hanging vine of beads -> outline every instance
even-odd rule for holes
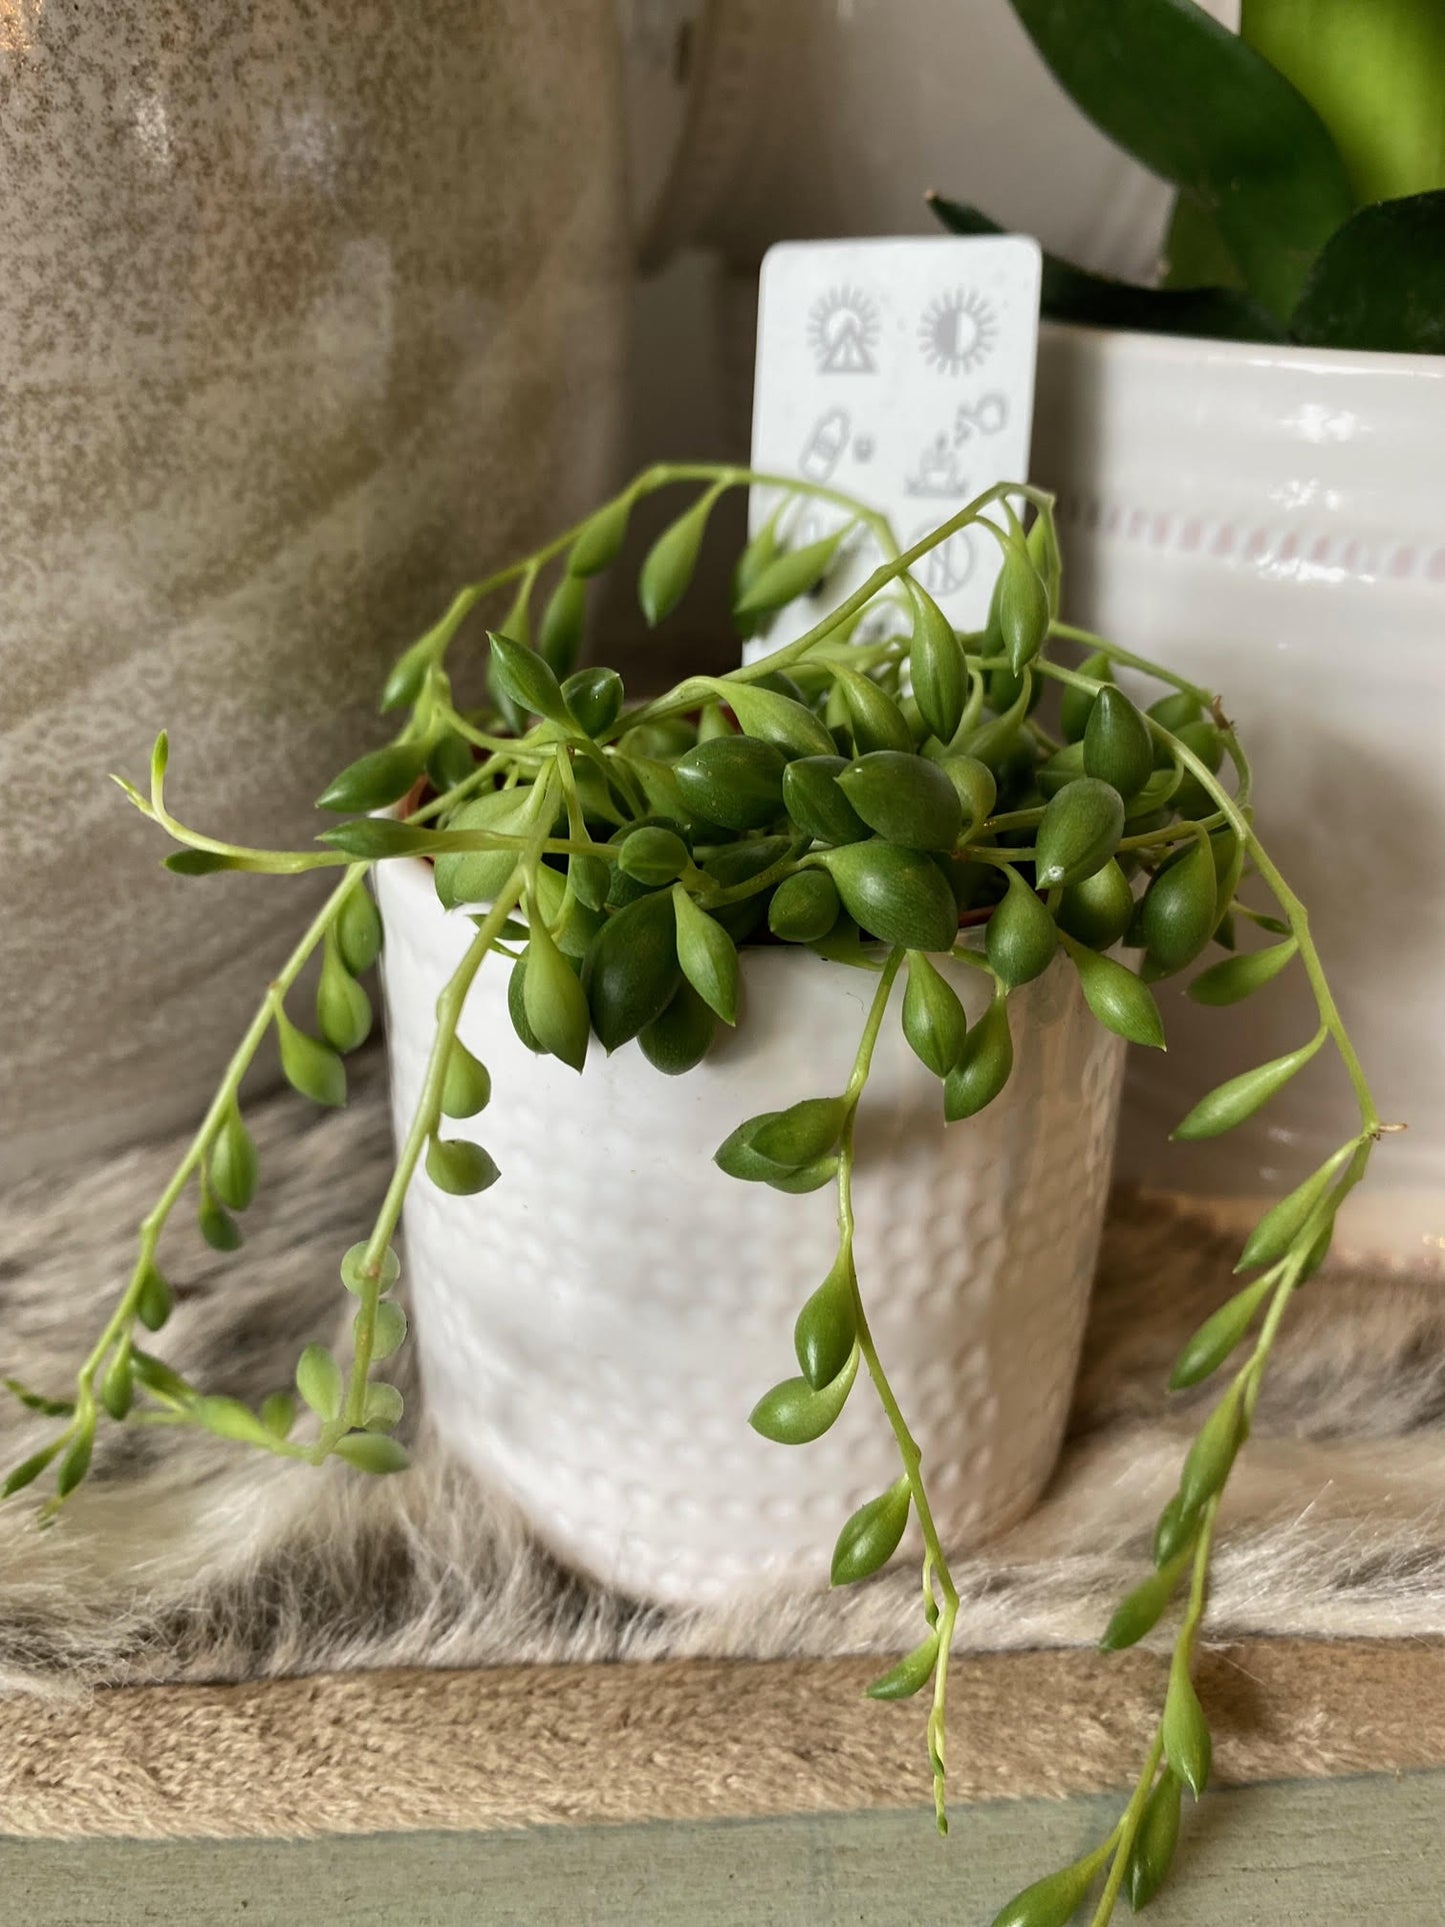
[[[193,832],[166,808],[167,738],[157,739],[146,793],[120,781],[131,802],[181,846],[166,862],[177,873],[338,871],[337,883],[264,993],[193,1140],[144,1220],[129,1282],[62,1399],[9,1383],[57,1432],[5,1481],[7,1497],[50,1475],[49,1518],[86,1476],[99,1421],[192,1426],[310,1465],[334,1456],[373,1474],[404,1470],[400,1393],[377,1371],[406,1338],[393,1237],[418,1164],[444,1192],[482,1193],[501,1175],[483,1146],[446,1132],[490,1103],[489,1072],[456,1037],[469,987],[489,957],[507,962],[511,1019],[525,1043],[582,1071],[594,1039],[610,1052],[635,1038],[660,1073],[685,1074],[739,1017],[739,944],[797,943],[878,980],[846,1086],[743,1121],[716,1152],[725,1173],[793,1193],[835,1187],[837,1254],[795,1323],[796,1369],[760,1397],[750,1421],[765,1437],[799,1448],[825,1433],[866,1378],[898,1443],[900,1475],[842,1525],[830,1569],[835,1585],[863,1581],[891,1559],[912,1516],[924,1542],[919,1643],[869,1689],[880,1700],[929,1694],[926,1734],[940,1828],[945,1828],[945,1708],[959,1597],[930,1507],[921,1457],[873,1339],[854,1258],[854,1128],[878,1037],[893,1008],[954,1124],[983,1111],[1010,1078],[1010,996],[1064,953],[1098,1022],[1139,1046],[1164,1043],[1151,983],[1220,950],[1188,988],[1205,1005],[1233,1005],[1291,967],[1306,973],[1319,1025],[1293,1049],[1202,1096],[1174,1135],[1207,1138],[1242,1123],[1328,1047],[1341,1060],[1358,1098],[1360,1131],[1258,1221],[1239,1259],[1250,1280],[1188,1340],[1170,1381],[1178,1389],[1226,1374],[1155,1529],[1152,1569],[1116,1609],[1102,1640],[1113,1651],[1140,1641],[1184,1597],[1161,1715],[1130,1799],[1104,1841],[1009,1901],[995,1927],[1062,1927],[1103,1874],[1093,1927],[1109,1921],[1121,1891],[1143,1906],[1170,1870],[1185,1789],[1198,1796],[1210,1778],[1210,1728],[1191,1679],[1222,1492],[1251,1423],[1275,1338],[1291,1299],[1324,1260],[1337,1214],[1383,1128],[1297,900],[1254,832],[1249,761],[1216,699],[1184,678],[1059,620],[1060,560],[1049,496],[1025,485],[996,486],[902,553],[885,519],[836,491],[738,467],[652,467],[578,526],[461,594],[391,671],[382,708],[406,713],[393,741],[337,774],[318,803],[346,818],[302,852],[254,849]],[[476,933],[442,996],[422,1090],[375,1222],[339,1265],[356,1307],[349,1360],[310,1344],[288,1388],[252,1407],[196,1388],[148,1347],[173,1302],[158,1254],[170,1214],[188,1199],[211,1246],[234,1251],[258,1184],[257,1156],[240,1107],[242,1079],[271,1037],[290,1085],[321,1106],[346,1102],[346,1059],[372,1028],[365,978],[383,943],[366,876],[375,863],[428,855],[442,902],[470,913]],[[590,580],[615,562],[637,503],[665,489],[694,491],[642,563],[638,589],[647,620],[661,623],[684,598],[720,497],[757,484],[778,504],[736,561],[738,629],[752,635],[801,598],[823,607],[830,574],[859,538],[871,538],[883,561],[797,639],[729,675],[688,677],[663,697],[629,709],[613,669],[576,666]],[[972,525],[1003,553],[986,628],[958,634],[912,571],[933,548]],[[484,706],[458,705],[448,666],[476,609],[495,608]],[[986,975],[991,1000],[971,1027],[939,956]],[[835,513],[833,532],[801,543],[791,538],[810,503]],[[315,960],[314,1029],[297,1021],[302,974]],[[1247,920],[1273,941],[1237,952],[1234,933]],[[1164,688],[1144,709],[1116,679]],[[1057,735],[1034,711],[1057,685]],[[1250,884],[1273,900],[1265,909],[1240,897]]]

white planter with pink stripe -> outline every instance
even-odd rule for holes
[[[1066,571],[1064,603],[1071,620],[1170,664],[1220,694],[1256,764],[1257,821],[1290,884],[1304,897],[1334,989],[1387,1118],[1410,1126],[1387,1143],[1342,1218],[1338,1244],[1360,1256],[1422,1268],[1445,1267],[1445,858],[1445,358],[1320,351],[1047,326],[1042,332],[1032,478],[1057,492]],[[1121,1131],[1120,1174],[1242,1217],[1299,1179],[1357,1127],[1346,1081],[1322,1065],[1293,1084],[1249,1125],[1207,1144],[1170,1145],[1166,1133],[1200,1093],[1226,1075],[1305,1041],[1317,1022],[1302,974],[1293,972],[1231,1012],[1197,1008],[1174,986],[1161,986],[1169,1054],[1139,1053],[1130,1068]]]

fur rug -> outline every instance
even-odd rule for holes
[[[664,1614],[599,1589],[557,1567],[507,1506],[450,1462],[423,1423],[412,1475],[375,1482],[334,1465],[318,1473],[188,1434],[102,1430],[96,1474],[48,1532],[22,1497],[0,1509],[0,1685],[53,1694],[100,1682],[237,1679],[341,1668],[713,1654],[764,1657],[898,1648],[916,1635],[917,1583],[913,1570],[837,1595],[784,1596],[742,1613]],[[1226,1510],[1210,1619],[1212,1633],[1445,1634],[1445,1301],[1427,1278],[1324,1274],[1291,1315]],[[957,1572],[964,1596],[960,1643],[982,1650],[1093,1641],[1117,1596],[1139,1577],[1153,1515],[1170,1491],[1206,1389],[1181,1401],[1164,1393],[1166,1370],[1183,1337],[1228,1293],[1231,1249],[1166,1207],[1121,1195],[1111,1214],[1068,1450],[1042,1507]],[[252,1397],[285,1382],[301,1345],[342,1331],[347,1315],[334,1264],[379,1194],[390,1156],[382,1067],[376,1059],[358,1068],[351,1108],[323,1115],[286,1097],[252,1107],[267,1183],[241,1257],[224,1262],[197,1242],[167,1268],[183,1287],[165,1353],[210,1388]],[[177,1146],[161,1142],[73,1173],[64,1184],[35,1179],[0,1201],[0,1365],[43,1387],[61,1387],[83,1336],[96,1329],[129,1263],[134,1221],[163,1184]],[[7,1399],[0,1420],[4,1464],[15,1463],[46,1430]]]

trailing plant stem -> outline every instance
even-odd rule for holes
[[[154,1262],[161,1232],[174,1207],[203,1160],[237,1096],[241,1082],[292,986],[352,890],[360,887],[369,865],[359,863],[349,866],[346,876],[332,891],[277,974],[229,1062],[203,1121],[158,1199],[141,1223],[137,1258],[127,1288],[77,1375],[80,1404],[93,1403],[95,1375],[111,1347],[133,1322],[144,1281]],[[306,1457],[306,1450],[278,1438],[273,1449],[283,1456]]]
[[[930,1755],[933,1761],[935,1809],[940,1832],[946,1832],[944,1765],[944,1729],[948,1662],[960,1603],[922,1477],[922,1454],[908,1426],[881,1361],[854,1273],[854,1309],[859,1349],[896,1442],[925,1544],[924,1591],[931,1596],[930,1576],[936,1573],[942,1598],[939,1605],[933,1701],[929,1722]],[[855,1231],[851,1185],[855,1154],[855,1128],[858,1103],[866,1084],[876,1043],[904,954],[896,948],[883,968],[871,1004],[845,1094],[848,1109],[841,1140],[837,1185],[840,1244],[851,1252]]]

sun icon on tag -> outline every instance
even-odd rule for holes
[[[933,298],[919,325],[919,343],[926,362],[940,373],[957,374],[968,372],[984,363],[997,340],[997,316],[988,302],[977,292],[959,288]]]
[[[812,307],[808,321],[808,340],[818,372],[826,374],[869,374],[877,371],[875,352],[880,326],[876,305],[860,288],[831,287]]]

